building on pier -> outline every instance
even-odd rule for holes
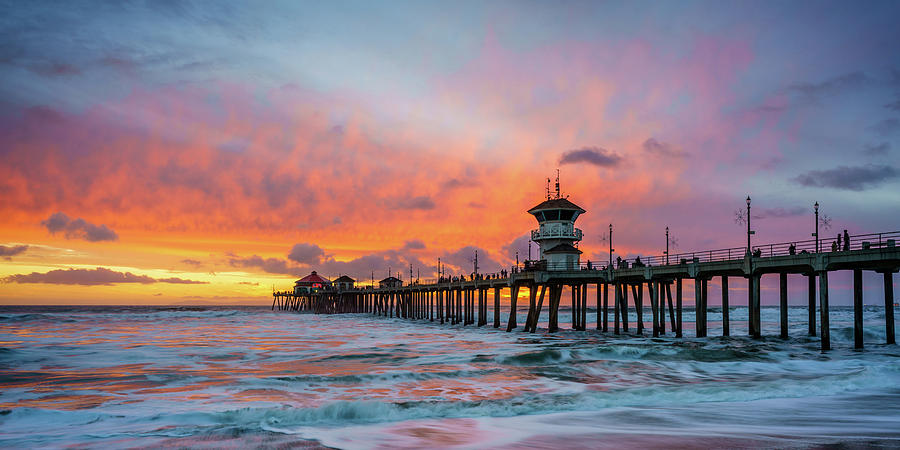
[[[386,278],[379,281],[379,288],[393,288],[402,287],[402,282],[400,279],[393,276],[390,276]]]
[[[317,274],[317,271],[312,271],[311,274],[296,281],[294,288],[294,295],[313,293],[323,290],[331,286],[331,282],[327,279]]]
[[[547,200],[526,211],[536,218],[539,224],[539,228],[531,231],[531,239],[538,244],[540,250],[539,257],[542,265],[546,265],[547,270],[574,270],[579,268],[581,251],[577,249],[577,244],[582,238],[582,230],[575,228],[575,220],[586,211],[560,195],[559,181],[557,177],[555,198],[551,198],[548,184],[548,191]]]
[[[340,277],[332,281],[332,285],[335,289],[340,290],[349,290],[355,288],[355,280],[346,275],[341,275]]]

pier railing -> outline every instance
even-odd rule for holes
[[[637,266],[657,266],[681,264],[696,262],[704,263],[711,262],[730,261],[744,258],[747,250],[746,246],[679,253],[667,255],[640,255],[613,261],[613,268],[628,268]],[[842,240],[841,245],[837,247],[837,237],[819,240],[819,253],[840,252],[850,250],[863,250],[897,246],[900,242],[900,231],[850,235],[849,245]],[[816,239],[753,245],[754,257],[762,257],[787,256],[793,254],[807,254],[816,253]],[[540,268],[531,261],[515,266],[514,270],[524,271],[531,270],[607,270],[608,261],[582,261],[577,265],[565,263],[555,266],[543,264]]]

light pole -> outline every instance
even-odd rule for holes
[[[612,255],[614,250],[612,242],[613,243],[612,239],[613,233],[613,226],[611,223],[609,226],[609,268],[612,268]]]
[[[815,247],[816,253],[819,253],[820,249],[819,236],[819,205],[817,201],[814,205],[815,219],[815,231],[814,236],[816,240]]]
[[[747,209],[747,250],[752,256],[751,241],[751,236],[752,232],[751,230],[750,219],[751,199],[749,195],[746,199]]]
[[[666,232],[666,249],[665,253],[666,257],[666,265],[670,264],[669,263],[669,227],[667,226],[665,230]]]

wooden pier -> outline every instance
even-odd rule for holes
[[[900,269],[900,232],[851,236],[852,245],[847,250],[815,253],[813,241],[778,244],[757,247],[768,250],[752,257],[743,247],[646,258],[642,261],[624,260],[617,266],[593,267],[589,263],[574,270],[556,270],[543,264],[527,264],[513,268],[505,277],[497,274],[476,275],[466,280],[446,280],[386,288],[359,288],[343,290],[324,290],[313,293],[274,292],[273,307],[283,310],[322,313],[362,313],[444,323],[483,326],[491,322],[494,328],[501,328],[500,304],[501,294],[509,290],[510,312],[505,329],[511,331],[518,327],[516,313],[521,290],[528,288],[528,313],[524,325],[524,331],[534,333],[546,299],[550,333],[559,330],[558,314],[564,288],[569,286],[572,297],[572,330],[587,330],[588,286],[595,285],[597,329],[607,333],[611,321],[614,334],[630,333],[629,308],[634,308],[637,316],[634,332],[642,335],[645,292],[652,316],[652,337],[664,335],[668,327],[676,337],[682,337],[683,285],[685,280],[693,280],[696,337],[707,337],[708,281],[720,277],[722,289],[723,335],[730,335],[729,306],[736,304],[729,295],[728,278],[748,278],[749,335],[761,338],[760,280],[765,275],[778,275],[780,282],[780,337],[788,338],[788,274],[798,274],[807,277],[809,336],[815,336],[818,329],[822,351],[830,348],[828,275],[833,271],[848,270],[853,271],[853,292],[855,348],[863,348],[863,300],[862,271],[873,271],[884,275],[885,343],[895,345],[893,283],[892,274]],[[817,297],[819,310],[818,326],[815,312]],[[611,302],[613,318],[609,318]]]

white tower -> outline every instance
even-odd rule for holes
[[[575,222],[579,215],[585,213],[585,210],[560,195],[559,179],[557,174],[555,197],[551,197],[548,178],[547,200],[529,210],[528,213],[534,215],[539,224],[539,228],[531,232],[531,239],[540,246],[540,259],[547,262],[547,270],[578,270],[581,251],[575,247],[576,243],[582,239],[582,230],[574,227]]]

